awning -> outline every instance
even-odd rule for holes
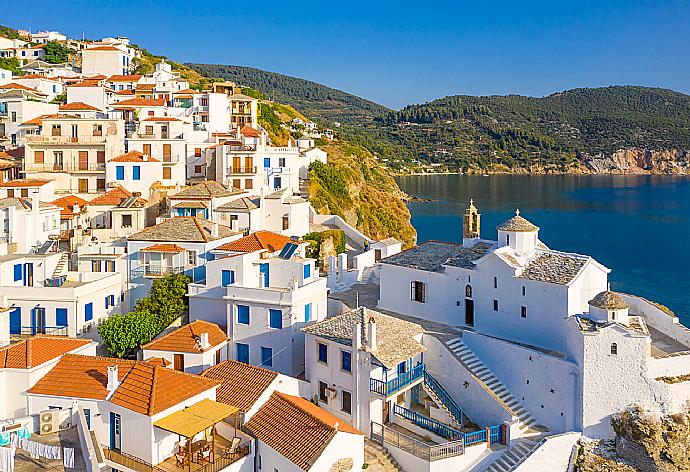
[[[171,208],[175,209],[182,208],[206,209],[207,208],[207,204],[203,202],[196,200],[192,200],[188,201],[183,201],[179,203],[178,203]]]
[[[142,252],[168,253],[178,254],[185,251],[185,249],[178,245],[174,244],[156,244],[139,250]]]
[[[240,410],[236,407],[213,401],[209,399],[205,399],[185,409],[176,412],[155,422],[154,426],[167,431],[177,434],[186,438],[192,438],[197,434],[204,431],[227,418],[237,413]]]

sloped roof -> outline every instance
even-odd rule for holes
[[[210,221],[194,217],[184,216],[178,216],[166,220],[154,226],[148,227],[128,238],[129,240],[138,241],[159,241],[182,242],[206,242],[239,234],[228,227],[223,225],[218,225],[218,237],[212,235],[214,223]]]
[[[242,192],[235,189],[229,189],[219,182],[213,181],[204,181],[186,188],[175,194],[169,196],[170,199],[206,199],[230,196],[235,195]]]
[[[139,151],[134,150],[126,153],[122,155],[112,158],[109,162],[161,162],[156,159],[149,156],[145,161],[144,158],[144,154]]]
[[[348,346],[352,346],[353,327],[358,323],[362,326],[362,346],[367,346],[367,323],[372,317],[376,324],[376,349],[372,350],[367,347],[367,351],[371,352],[383,365],[390,369],[395,368],[399,363],[425,351],[425,347],[413,338],[416,335],[423,333],[423,329],[420,325],[362,307],[356,309],[304,327],[301,331]]]
[[[104,400],[109,393],[107,389],[108,366],[117,365],[120,384],[108,401],[141,414],[151,416],[161,412],[181,402],[218,386],[216,381],[166,368],[159,365],[146,362],[102,357],[65,354],[51,370],[30,389],[26,393],[62,397]]]
[[[201,320],[197,320],[185,325],[184,325],[150,342],[142,347],[143,349],[176,352],[198,353],[207,351],[227,341],[228,338],[223,328],[216,324]],[[209,347],[202,349],[198,341],[200,338],[201,333],[208,333]]]
[[[572,281],[587,262],[588,258],[578,257],[572,255],[555,253],[549,253],[545,252],[540,254],[527,264],[524,270],[519,276],[526,279],[557,284],[566,285]]]
[[[131,74],[133,75],[112,75],[108,77],[107,81],[112,82],[137,82],[144,76],[136,74]]]
[[[91,105],[87,104],[83,102],[72,102],[66,104],[60,105],[59,110],[62,111],[101,111],[101,110]]]
[[[117,206],[134,195],[122,186],[118,186],[103,194],[98,196],[91,200],[88,204],[91,205]],[[148,201],[142,198],[137,198],[135,207],[142,207]]]
[[[625,309],[629,308],[629,306],[619,294],[614,292],[608,291],[603,291],[596,295],[593,299],[588,302],[589,305],[600,308],[612,310]]]
[[[39,187],[48,184],[52,180],[36,179],[17,179],[9,181],[2,183],[0,183],[0,187],[11,188],[16,188]]]
[[[52,360],[62,355],[92,343],[90,339],[82,339],[41,335],[39,334],[14,344],[0,348],[0,368],[29,369],[36,367]]]
[[[180,119],[173,117],[166,116],[158,117],[152,116],[154,117],[148,117],[141,121],[156,122],[168,122],[181,121]]]
[[[450,265],[470,269],[474,267],[473,262],[477,260],[490,251],[492,245],[484,242],[477,242],[474,246],[466,247],[456,243],[436,241],[427,241],[409,249],[383,259],[379,262],[393,265],[432,272],[443,272],[443,265]]]
[[[268,445],[303,470],[309,470],[339,431],[354,434],[363,434],[319,407],[304,399],[286,394],[275,392],[245,426],[254,436]]]
[[[82,209],[86,204],[86,200],[74,195],[68,195],[57,199],[50,203],[61,208],[61,219],[68,219],[74,217],[77,213],[74,212],[75,205]]]
[[[260,137],[260,135],[259,131],[255,129],[248,125],[245,125],[240,131],[241,134],[246,137]]]
[[[184,247],[174,244],[155,244],[139,250],[142,252],[148,252],[169,253],[178,254],[185,251]]]
[[[94,47],[90,47],[82,51],[114,51],[121,52],[118,48],[111,46],[98,46]]]
[[[258,206],[254,199],[246,197],[242,197],[240,198],[224,204],[217,208],[216,207],[216,211],[241,212],[247,212],[252,210],[258,208]]]
[[[278,374],[272,371],[233,360],[227,360],[204,371],[201,375],[221,382],[216,393],[217,401],[237,407],[244,412],[248,411],[276,378]]]
[[[523,217],[519,215],[519,210],[515,216],[506,221],[498,226],[497,230],[503,231],[518,232],[530,232],[539,231],[539,227],[538,227]]]
[[[116,108],[121,107],[162,107],[166,105],[166,100],[162,99],[132,98],[131,99],[123,100],[112,104],[112,106]]]
[[[220,250],[238,252],[243,252],[247,253],[266,249],[270,252],[276,252],[282,250],[284,246],[293,241],[289,237],[269,231],[261,230],[239,239],[222,245],[215,249]]]
[[[37,90],[18,83],[8,83],[0,86],[0,90],[20,90],[27,91],[33,93],[37,95],[47,96],[48,95]]]

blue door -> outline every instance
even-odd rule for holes
[[[18,307],[10,312],[10,334],[21,334],[21,322],[22,324],[21,315],[21,309],[22,308]]]
[[[110,414],[110,448],[114,450],[121,450],[121,416],[112,412]]]
[[[263,287],[268,287],[270,286],[269,281],[269,264],[267,263],[261,263],[259,267],[261,276],[263,281]]]
[[[249,344],[238,343],[236,344],[237,354],[237,361],[249,364]]]
[[[93,303],[91,302],[85,305],[85,321],[91,321],[93,318]]]
[[[68,313],[66,308],[56,308],[56,315],[55,313],[56,321],[56,326],[61,327],[66,327],[68,323],[67,320],[67,313]]]

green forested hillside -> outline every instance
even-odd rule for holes
[[[307,80],[293,77],[249,67],[227,65],[205,64],[186,64],[204,75],[233,81],[239,84],[259,90],[266,94],[267,98],[277,102],[290,104],[313,120],[319,121],[328,126],[332,126],[335,121],[345,124],[358,124],[362,122],[371,122],[374,117],[381,116],[388,112],[388,108],[357,96]]]

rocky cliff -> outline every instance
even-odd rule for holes
[[[689,150],[673,149],[657,151],[636,148],[620,149],[608,156],[600,155],[584,159],[585,166],[593,173],[602,174],[690,174],[690,154]]]

